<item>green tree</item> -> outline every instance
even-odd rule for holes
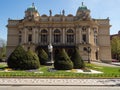
[[[118,59],[120,59],[120,37],[114,37],[113,39],[112,37],[111,46],[111,50],[113,58]]]
[[[73,64],[71,60],[70,59],[70,58],[65,51],[65,49],[62,49],[59,53],[59,55],[58,53],[55,59],[54,65],[55,69],[60,70],[68,70],[73,69]]]
[[[81,57],[79,52],[77,48],[74,50],[73,56],[72,54],[71,60],[73,61],[74,69],[78,69],[85,68],[85,64],[82,58]]]
[[[37,53],[35,53],[30,50],[26,52],[23,48],[22,46],[17,46],[16,48],[9,57],[7,61],[8,67],[15,69],[26,70],[32,69],[36,69],[40,67],[39,59],[37,55],[35,54]]]
[[[48,60],[48,54],[44,51],[45,50],[40,48],[38,51],[38,55],[40,62],[41,65],[46,65],[46,63]]]
[[[19,46],[16,47],[16,48],[11,54],[8,58],[7,62],[8,66],[9,67],[15,69],[20,69],[21,66],[20,66],[22,62],[26,57],[26,52],[23,48],[23,47],[19,45]]]
[[[21,60],[21,67],[19,68],[26,70],[32,69],[36,69],[40,67],[40,65],[39,58],[36,53],[30,50],[29,49],[26,53],[25,59],[23,60]]]

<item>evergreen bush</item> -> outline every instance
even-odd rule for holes
[[[72,54],[71,60],[73,61],[74,69],[78,69],[85,68],[85,64],[79,53],[78,49],[76,48],[74,51],[73,56]]]
[[[23,60],[24,59],[26,55],[26,51],[24,50],[22,46],[18,45],[20,46],[17,46],[16,48],[11,54],[8,58],[7,62],[8,66],[9,67],[15,69],[19,69],[20,68],[21,60]]]
[[[21,66],[21,69],[24,69],[24,70],[29,70],[29,69],[36,69],[40,67],[40,62],[39,62],[39,58],[36,53],[30,50],[29,50],[26,52],[26,59],[23,61],[23,64],[24,64],[23,66]],[[25,66],[24,65],[25,65]]]
[[[48,54],[43,50],[45,49],[39,49],[38,51],[38,55],[40,62],[41,65],[46,65],[46,63],[48,60]]]
[[[40,67],[39,59],[37,55],[33,52],[29,50],[29,51],[26,52],[23,48],[23,47],[19,45],[19,46],[16,47],[16,48],[8,58],[7,63],[9,68],[15,69],[26,70],[32,69],[36,69]]]
[[[59,55],[58,53],[55,59],[54,65],[55,69],[60,70],[68,70],[73,69],[73,64],[69,57],[65,51],[63,48],[59,53]]]

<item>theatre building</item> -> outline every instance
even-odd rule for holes
[[[30,49],[37,52],[37,51],[40,48],[44,49],[47,53],[48,49],[48,45],[51,44],[52,44],[53,48],[53,56],[57,53],[63,48],[65,48],[66,52],[68,52],[68,54],[72,54],[72,51],[73,53],[75,47],[77,47],[83,60],[88,60],[89,57],[90,59],[91,60],[107,62],[111,62],[111,56],[110,37],[110,32],[109,34],[110,28],[111,26],[109,22],[110,22],[109,18],[103,19],[96,19],[92,18],[90,14],[90,10],[82,3],[83,4],[79,7],[78,8],[76,12],[76,15],[72,15],[72,14],[65,15],[65,10],[62,10],[60,14],[58,14],[52,15],[52,10],[49,10],[49,15],[44,14],[42,15],[40,14],[34,5],[33,3],[31,7],[29,7],[25,10],[25,14],[24,18],[19,20],[9,19],[8,22],[7,29],[8,27],[7,46],[7,56],[9,56],[16,47],[17,46],[22,44],[26,51],[27,50]]]

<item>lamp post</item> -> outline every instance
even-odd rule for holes
[[[48,60],[47,64],[50,65],[54,64],[53,63],[52,55],[53,49],[53,47],[51,43],[48,45],[48,54],[49,52],[48,56]]]
[[[90,62],[90,58],[91,48],[90,47],[87,48],[88,56],[88,63],[92,63]]]

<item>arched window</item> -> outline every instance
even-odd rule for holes
[[[41,43],[47,43],[48,39],[48,35],[46,34],[48,34],[47,29],[46,31],[45,29],[41,31]]]
[[[70,30],[67,30],[67,43],[74,43],[74,31],[72,29],[68,29]]]
[[[61,41],[61,34],[60,30],[56,29],[54,32],[54,43],[60,43]]]

